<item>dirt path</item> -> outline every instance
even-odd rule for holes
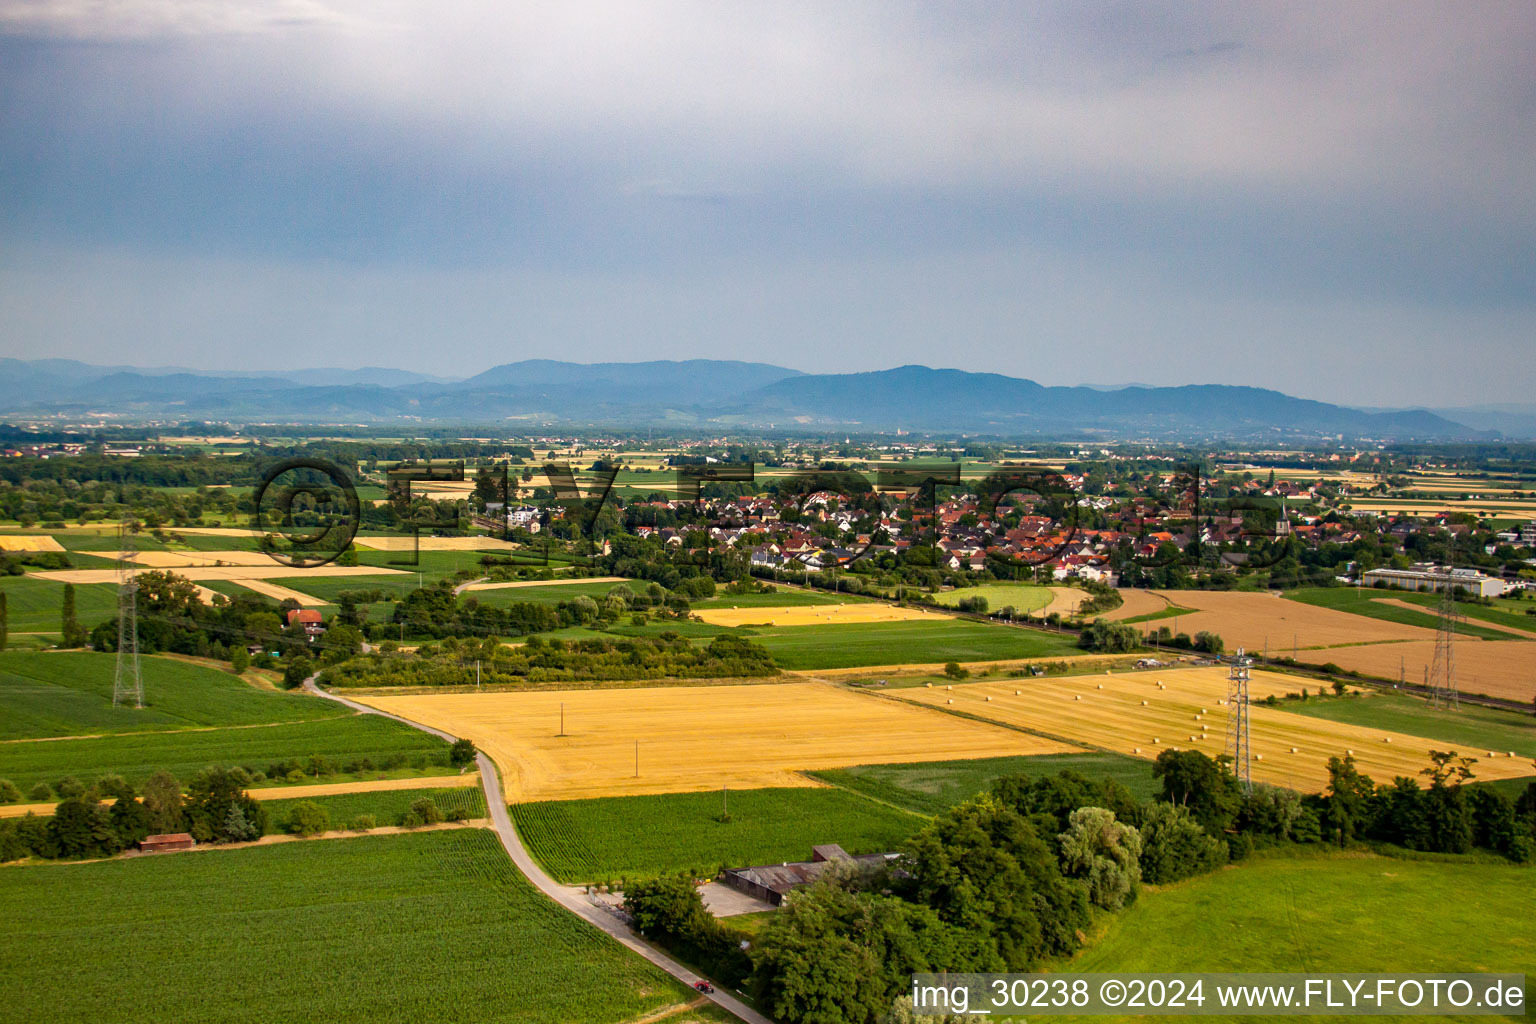
[[[672,1005],[624,1023],[627,1024],[655,1024],[678,1016],[706,1005],[709,1001],[708,996],[701,996],[691,1001]]]
[[[703,978],[635,935],[613,911],[595,906],[582,895],[560,885],[540,868],[523,845],[510,818],[495,765],[484,752],[476,755],[483,789],[493,825],[504,848],[516,866],[538,889],[565,909],[586,921],[690,987]],[[312,676],[304,685],[308,691],[363,712],[382,715],[451,742],[457,738],[445,732],[343,698],[320,689]],[[775,1024],[772,1020],[752,1009],[731,995],[718,991],[706,997],[748,1024]],[[593,985],[603,984],[602,979],[593,979]]]

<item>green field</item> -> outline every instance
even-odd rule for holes
[[[1051,602],[1053,595],[1051,588],[1027,584],[1005,583],[995,583],[972,587],[966,587],[930,595],[934,602],[947,607],[957,607],[960,601],[969,598],[982,597],[986,599],[988,612],[996,612],[1007,606],[1012,606],[1018,614],[1032,613],[1046,607]]]
[[[626,584],[611,582],[574,583],[541,586],[525,586],[479,591],[467,591],[462,596],[466,599],[474,599],[484,606],[501,608],[516,603],[555,604],[585,595],[601,603],[613,588]],[[637,581],[628,585],[637,590],[643,589],[644,584]]]
[[[201,726],[231,726],[343,717],[351,713],[332,702],[302,693],[286,693],[259,689],[224,671],[167,657],[142,656],[140,663],[146,702],[145,709],[112,706],[115,656],[88,652],[27,653],[0,653],[0,740],[69,736],[129,731],[163,730]]]
[[[784,788],[733,791],[726,794],[731,820],[722,822],[722,792],[638,796],[518,804],[511,808],[516,826],[534,857],[557,879],[570,883],[600,882],[625,877],[645,877],[688,869],[697,877],[710,877],[720,869],[809,859],[812,845],[835,842],[854,854],[891,851],[924,824],[920,818],[840,790]]]
[[[1089,753],[1002,757],[942,762],[879,764],[810,772],[806,773],[830,784],[925,815],[933,815],[988,789],[999,779],[1015,775],[1039,776],[1070,769],[1093,779],[1113,778],[1140,800],[1149,800],[1161,790],[1147,761],[1111,753],[1093,752]]]
[[[122,774],[130,783],[139,784],[161,768],[185,782],[195,771],[211,765],[238,765],[264,771],[271,763],[296,758],[302,762],[317,754],[339,765],[368,759],[377,765],[394,755],[405,755],[406,764],[438,775],[445,769],[448,743],[413,728],[376,715],[350,715],[345,717],[274,725],[137,733],[102,737],[0,743],[0,778],[9,778],[24,790],[39,782],[51,783],[70,775],[88,783],[108,773]],[[359,777],[376,778],[378,771],[364,771]]]
[[[730,608],[783,607],[856,603],[866,599],[849,594],[775,586],[771,593],[727,594],[720,590],[715,597],[692,602],[692,607],[697,610]]]
[[[472,787],[389,790],[305,797],[301,787],[297,787],[283,798],[262,801],[268,812],[268,834],[282,832],[293,805],[302,800],[310,800],[327,810],[334,830],[344,828],[359,815],[373,815],[378,826],[396,826],[415,800],[424,798],[431,799],[446,814],[451,810],[461,810],[467,818],[486,818],[487,813],[483,792],[479,786]]]
[[[1306,588],[1287,592],[1283,595],[1288,599],[1315,606],[1347,612],[1375,619],[1434,630],[1438,628],[1438,619],[1430,609],[1422,612],[1382,603],[1374,598],[1401,599],[1403,595],[1399,592],[1348,587]],[[1457,633],[1487,640],[1517,640],[1521,638],[1504,631],[1485,628],[1463,622],[1457,625]]]
[[[1536,602],[1499,600],[1492,607],[1468,602],[1458,602],[1456,607],[1459,614],[1465,617],[1530,633],[1536,634],[1536,615],[1525,614],[1527,610],[1536,611]],[[1393,594],[1397,599],[1429,609],[1433,613],[1438,607],[1438,594],[1403,592]]]
[[[61,629],[61,616],[64,584],[26,576],[0,576],[0,591],[7,595],[8,627],[12,646],[20,646],[23,639],[18,634],[36,633],[51,643],[57,642]],[[117,612],[117,588],[109,583],[96,584],[76,584],[76,617],[87,630],[108,619],[115,620]]]
[[[318,1024],[441,1022],[531,1024],[615,1024],[691,998],[694,993],[537,893],[514,869],[491,831],[470,829],[273,845],[241,850],[115,860],[92,864],[13,867],[0,870],[0,900],[9,910],[0,920],[1,1022],[83,1021],[160,1022],[190,1014],[205,1022],[291,1021]]]
[[[1536,918],[1529,913],[1532,868],[1482,862],[1389,859],[1361,853],[1292,857],[1266,857],[1160,889],[1146,891],[1126,913],[1107,920],[1107,932],[1092,947],[1051,969],[1066,972],[1522,972],[1536,975]],[[1031,1022],[1059,1018],[1030,1014]]]
[[[945,619],[934,621],[910,621],[761,628],[752,639],[770,650],[782,669],[822,669],[909,663],[915,664],[1048,657],[1082,653],[1072,637],[969,620]]]
[[[1536,758],[1536,717],[1465,704],[1454,710],[1432,708],[1426,701],[1398,694],[1371,693],[1357,697],[1312,699],[1307,701],[1288,701],[1283,705],[1287,712],[1434,739],[1457,747],[1461,753],[1477,756],[1490,750],[1506,753],[1514,750],[1522,756]]]

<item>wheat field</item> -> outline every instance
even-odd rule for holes
[[[822,683],[797,682],[776,684],[356,697],[358,701],[473,741],[499,765],[510,802],[742,788],[812,786],[798,771],[883,762],[905,762],[1073,752],[1076,746],[943,714]],[[560,735],[563,703],[565,735]]]

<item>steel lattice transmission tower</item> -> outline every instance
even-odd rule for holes
[[[144,707],[143,686],[139,660],[136,610],[137,584],[133,572],[132,555],[136,553],[136,545],[131,531],[132,521],[126,516],[120,524],[120,537],[118,567],[118,597],[119,625],[113,696],[113,706],[120,706],[131,702],[134,708]]]
[[[1225,753],[1231,760],[1234,775],[1245,793],[1252,793],[1250,761],[1251,757],[1249,720],[1249,685],[1252,660],[1244,655],[1244,651],[1240,648],[1230,667],[1227,697],[1227,723]]]
[[[1443,702],[1454,708],[1459,707],[1458,692],[1454,660],[1454,642],[1457,616],[1455,595],[1456,581],[1452,566],[1448,565],[1443,577],[1438,608],[1438,621],[1435,648],[1429,677],[1430,697],[1432,704],[1438,707]]]

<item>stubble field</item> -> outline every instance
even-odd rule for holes
[[[472,740],[498,763],[510,802],[640,794],[815,785],[797,772],[872,763],[1073,752],[1073,745],[879,699],[820,682],[775,684],[404,696],[358,696],[359,701]],[[562,703],[565,707],[565,736],[560,736]]]
[[[1120,753],[1151,759],[1168,748],[1195,749],[1215,758],[1225,748],[1227,669],[1195,668],[1056,679],[995,682],[893,691],[886,699],[903,699],[1054,735]],[[1431,749],[1446,749],[1446,742],[1294,714],[1274,708],[1251,706],[1252,778],[1306,792],[1319,792],[1327,785],[1327,759],[1352,753],[1362,772],[1383,781],[1400,775],[1415,776],[1428,765]],[[1536,773],[1527,757],[1510,757],[1506,750],[1488,759],[1486,749],[1461,750],[1482,758],[1476,770],[1480,779],[1525,777]],[[1298,691],[1302,679],[1256,670],[1250,684],[1251,700]]]

